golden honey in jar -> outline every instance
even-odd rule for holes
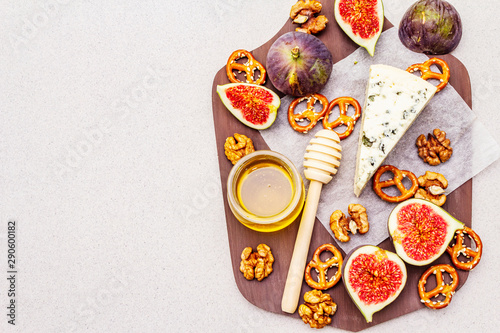
[[[291,224],[298,216],[303,206],[305,194],[302,179],[295,167],[287,158],[276,152],[265,150],[260,150],[243,157],[231,170],[228,180],[228,199],[230,208],[237,219],[246,226],[254,230],[268,232],[277,231]]]

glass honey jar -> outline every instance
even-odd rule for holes
[[[281,154],[268,150],[259,150],[245,156],[234,165],[229,174],[227,185],[227,197],[231,210],[237,219],[244,225],[254,230],[264,232],[273,232],[284,228],[291,224],[299,215],[304,203],[305,191],[302,179],[296,168],[290,160]]]

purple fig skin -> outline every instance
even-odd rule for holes
[[[441,0],[420,0],[411,6],[406,12],[401,20],[398,33],[401,41],[407,48],[415,52],[431,55],[438,55],[447,54],[453,51],[458,45],[462,36],[462,25],[460,15],[452,5],[445,1]]]
[[[332,55],[324,43],[318,38],[312,35],[305,33],[292,31],[284,34],[277,39],[272,45],[267,55],[267,61],[266,65],[269,79],[276,89],[287,95],[298,96],[304,96],[308,94],[319,92],[327,83],[332,71],[333,61]]]

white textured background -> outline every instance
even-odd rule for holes
[[[200,332],[312,331],[301,321],[263,311],[247,302],[236,288],[231,267],[217,160],[211,102],[213,77],[233,50],[241,47],[251,51],[266,42],[282,27],[295,0],[278,1],[252,0],[172,1],[0,0],[0,229],[0,310],[0,332],[43,332]],[[495,249],[499,232],[498,210],[499,161],[474,178],[473,201],[473,224],[486,246],[481,264],[470,274],[467,283],[454,297],[449,307],[439,311],[421,310],[366,330],[372,332],[492,331],[499,325],[498,308],[499,251]],[[494,1],[453,1],[461,15],[464,28],[463,40],[453,54],[467,66],[472,82],[473,110],[500,143],[498,92],[500,85],[498,3]],[[16,219],[18,226],[17,326],[6,325],[6,231],[8,219]],[[396,25],[413,0],[385,0],[386,17]]]

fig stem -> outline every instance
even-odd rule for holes
[[[300,50],[298,46],[296,46],[291,50],[292,56],[292,57],[295,61],[300,55]]]

